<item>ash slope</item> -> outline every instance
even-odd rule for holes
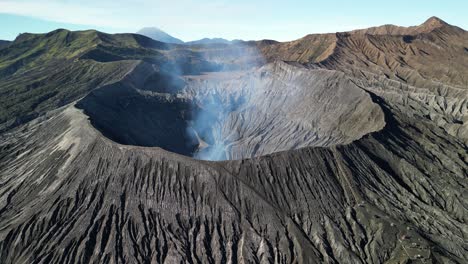
[[[430,32],[416,33],[411,43],[407,43],[404,36],[359,34],[307,36],[300,42],[309,46],[307,61],[295,56],[301,52],[297,43],[258,42],[254,44],[271,60],[295,60],[303,66],[280,63],[272,64],[313,76],[325,72],[334,76],[345,76],[346,81],[337,82],[340,89],[357,89],[381,117],[377,127],[348,141],[321,147],[311,146],[238,161],[210,162],[196,160],[155,147],[121,145],[107,138],[92,125],[93,115],[79,110],[59,95],[73,89],[66,86],[51,86],[58,92],[44,99],[36,99],[42,107],[21,108],[16,112],[5,106],[4,120],[12,120],[16,114],[40,116],[29,123],[10,122],[0,141],[0,258],[7,263],[152,263],[194,262],[333,263],[463,263],[468,259],[466,193],[467,184],[466,119],[468,112],[466,79],[468,37],[466,31],[445,24],[443,30],[436,26]],[[67,99],[83,102],[112,86],[132,83],[128,79],[148,71],[159,65],[171,65],[166,53],[186,59],[185,75],[218,62],[219,46],[201,51],[212,56],[199,56],[198,52],[160,44],[134,35],[116,36],[86,32],[97,45],[70,54],[68,48],[60,51],[61,63],[75,68],[83,64],[94,65],[87,70],[91,75],[74,74],[76,80],[86,83],[86,76],[93,80],[93,70],[108,78],[87,86],[81,86],[75,96]],[[46,82],[36,84],[36,88],[27,88],[37,59],[47,58],[51,51],[40,49],[40,55],[23,60],[21,64],[3,57],[0,65],[14,71],[1,78],[10,85],[2,89],[2,95],[40,95]],[[53,43],[83,41],[83,33],[61,32],[26,40]],[[415,47],[428,53],[427,57],[414,55],[405,63],[392,61]],[[143,84],[132,88],[147,95],[161,92]],[[335,43],[327,54],[319,55],[330,37]],[[2,52],[3,56],[22,47],[17,41]],[[113,73],[112,66],[121,69],[121,74],[107,75],[105,69]],[[44,80],[54,80],[45,65]],[[237,54],[231,47],[225,47],[224,54]],[[324,94],[332,86],[323,84],[319,89]],[[431,68],[425,63],[441,61]]]

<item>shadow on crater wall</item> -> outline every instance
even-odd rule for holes
[[[155,93],[150,96],[142,94],[122,83],[117,83],[95,91],[79,102],[76,107],[83,109],[90,118],[93,125],[107,137],[121,144],[154,147],[160,147],[169,151],[179,153],[183,155],[191,156],[198,145],[187,132],[187,123],[191,118],[192,104],[183,99],[181,99],[169,94],[159,94]]]
[[[94,126],[104,135],[120,144],[164,148],[162,149],[203,160],[225,160],[251,158],[277,152],[311,146],[319,146],[324,147],[349,143],[368,133],[381,129],[384,125],[383,113],[379,107],[371,101],[370,97],[341,74],[331,71],[315,71],[299,68],[280,61],[259,68],[241,72],[223,72],[185,76],[179,76],[158,71],[147,65],[138,68],[123,80],[96,90],[80,101],[77,106],[85,111]]]

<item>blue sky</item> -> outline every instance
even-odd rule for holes
[[[221,37],[229,39],[274,39],[283,41],[296,39],[310,33],[322,33],[343,31],[385,24],[395,24],[405,26],[416,25],[421,23],[431,16],[436,16],[451,24],[468,29],[468,0],[393,0],[389,1],[353,0],[321,1],[309,0],[217,0],[213,1],[203,0],[192,1],[186,0],[135,0],[129,1],[111,0],[0,0],[0,24],[3,28],[0,32],[0,39],[12,40],[21,32],[43,33],[59,28],[75,30],[92,28],[111,33],[135,32],[142,27],[156,26],[174,36],[186,41],[209,37]]]

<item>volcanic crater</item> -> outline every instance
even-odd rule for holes
[[[45,34],[23,34],[0,50],[0,263],[360,263],[468,263],[467,147],[468,141],[468,32],[433,17],[419,26],[411,27],[385,26],[343,33],[313,34],[291,42],[262,41],[242,42],[235,45],[215,44],[204,46],[167,44],[134,34],[108,34],[91,30],[74,32],[58,30]]]
[[[194,75],[176,75],[169,73],[162,73],[152,69],[143,67],[117,83],[97,89],[78,103],[78,107],[84,109],[94,126],[109,138],[121,144],[151,147],[159,147],[172,152],[205,160],[225,160],[251,158],[276,152],[312,146],[320,146],[324,147],[349,143],[368,133],[380,130],[385,124],[382,111],[378,105],[373,103],[369,95],[341,73],[324,69],[310,70],[283,62],[277,61],[263,66],[241,71],[227,71],[207,72]]]

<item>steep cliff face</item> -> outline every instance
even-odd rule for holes
[[[468,259],[467,138],[468,95],[462,79],[466,77],[466,51],[458,49],[466,42],[466,32],[455,29],[445,37],[445,47],[427,31],[415,33],[414,45],[439,46],[426,57],[414,55],[416,63],[389,68],[366,56],[366,50],[338,44],[328,58],[319,62],[273,62],[258,66],[258,52],[231,61],[238,50],[253,49],[249,45],[227,51],[206,47],[201,51],[151,48],[147,45],[124,49],[96,47],[114,55],[108,62],[97,62],[103,53],[62,63],[75,66],[82,62],[121,69],[90,90],[77,92],[73,102],[35,110],[40,115],[32,121],[12,126],[0,135],[0,259],[5,263],[378,263],[464,263]],[[225,161],[207,161],[190,157],[210,144],[214,133],[219,133],[226,147]],[[405,56],[405,50],[394,48],[400,37],[388,34],[380,36],[377,57]],[[144,54],[162,53],[166,59],[121,59],[133,48]],[[381,72],[396,73],[400,67],[418,72],[420,79],[401,79]],[[453,55],[453,74],[440,74],[440,67]],[[350,33],[344,38],[352,44],[358,38],[372,39],[375,35]],[[289,50],[280,44],[268,42],[269,49],[279,48],[272,58]],[[196,124],[201,115],[209,117],[203,130]],[[425,73],[431,60],[441,62]],[[124,41],[102,36],[118,46]],[[16,78],[30,73],[21,71],[7,78]],[[183,63],[173,61],[172,55],[180,59],[185,56]]]

